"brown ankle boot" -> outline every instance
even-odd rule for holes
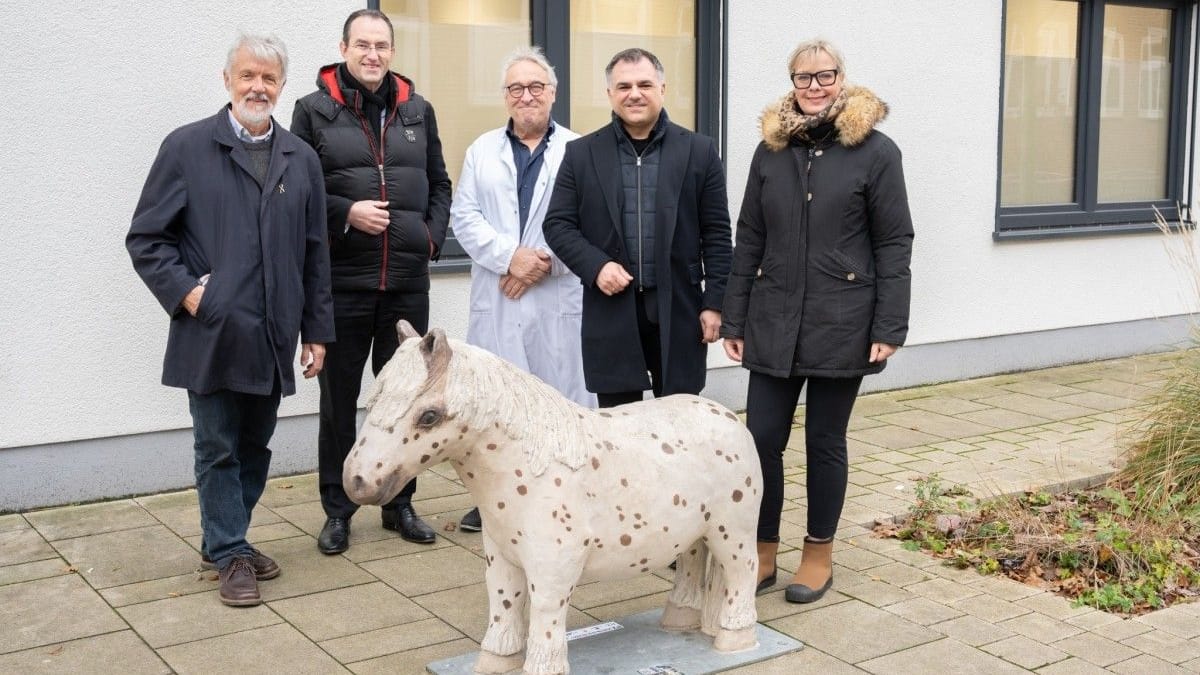
[[[773,542],[757,541],[758,569],[758,581],[756,595],[761,594],[768,590],[776,583],[777,577],[776,559],[779,542]]]
[[[805,537],[801,563],[790,585],[785,590],[785,600],[794,603],[810,603],[820,599],[831,586],[833,581],[832,556],[833,538],[823,539]]]

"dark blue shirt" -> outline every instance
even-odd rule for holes
[[[554,120],[550,121],[546,134],[532,152],[513,132],[513,123],[510,118],[507,126],[506,133],[509,139],[513,154],[513,158],[517,173],[517,182],[520,224],[520,232],[522,237],[529,214],[535,185],[541,170],[548,141],[555,129]]]

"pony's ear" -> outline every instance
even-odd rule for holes
[[[396,329],[399,343],[403,343],[407,339],[420,337],[419,334],[406,319],[401,319],[396,325]]]
[[[430,377],[445,370],[448,365],[451,355],[451,347],[443,330],[439,328],[434,328],[422,339],[419,348],[424,357]]]

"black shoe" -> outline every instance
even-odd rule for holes
[[[790,603],[806,604],[819,600],[833,584],[832,574],[824,585],[815,590],[803,584],[791,584],[786,587],[785,592],[785,600]]]
[[[395,509],[386,509],[382,511],[382,528],[399,532],[401,537],[410,542],[426,544],[434,543],[436,539],[435,532],[416,514],[411,505],[405,505]]]
[[[326,521],[318,537],[317,544],[320,551],[325,554],[331,555],[343,552],[349,548],[350,522],[349,518],[341,518],[329,517]]]
[[[463,531],[474,532],[480,532],[482,529],[481,515],[477,506],[465,514],[460,521],[459,529]]]
[[[761,595],[767,591],[777,583],[777,571],[770,574],[770,575],[759,582],[756,588],[756,595]]]

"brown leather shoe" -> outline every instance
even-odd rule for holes
[[[256,548],[252,548],[251,563],[254,570],[256,579],[259,581],[269,580],[279,576],[281,569],[277,563],[272,559],[264,554]],[[202,554],[200,568],[203,570],[216,570],[216,564],[206,556]]]
[[[239,556],[234,558],[231,564],[219,572],[220,585],[219,592],[220,601],[226,605],[239,607],[260,605],[262,601],[254,571],[250,557]]]

